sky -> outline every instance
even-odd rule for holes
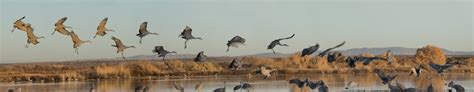
[[[57,61],[81,59],[112,58],[121,57],[116,52],[116,48],[109,46],[115,43],[110,38],[114,36],[120,38],[125,45],[132,45],[138,48],[125,50],[125,56],[146,55],[153,55],[152,50],[154,46],[163,45],[165,49],[183,54],[196,54],[200,51],[204,51],[208,56],[228,56],[245,55],[272,52],[265,48],[272,40],[296,34],[293,39],[281,41],[291,47],[275,47],[276,51],[282,53],[294,53],[317,43],[324,49],[346,41],[345,45],[339,49],[382,47],[399,47],[418,48],[429,44],[455,51],[474,51],[473,17],[474,13],[472,0],[1,0],[1,24],[0,32],[1,46],[0,63],[13,63],[47,61]],[[83,44],[79,49],[80,54],[76,55],[73,48],[71,38],[57,33],[53,36],[54,23],[62,17],[69,17],[64,24],[73,27],[74,32],[83,40],[89,40],[93,42]],[[13,27],[13,22],[25,15],[24,22],[31,23],[36,35],[47,37],[39,40],[39,44],[25,48],[26,40],[26,33],[22,31],[9,32]],[[202,40],[188,40],[188,48],[184,49],[184,39],[177,37],[187,24],[193,29],[193,35],[204,39]],[[109,17],[107,27],[116,31],[93,39],[98,23],[105,17]],[[231,48],[229,52],[225,52],[227,40],[238,35],[246,39],[246,45],[239,48]],[[137,35],[139,26],[144,21],[148,21],[148,31],[156,32],[160,35],[150,35],[143,38],[143,44],[139,44]]]

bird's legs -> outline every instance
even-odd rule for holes
[[[54,34],[57,30],[55,29],[52,33],[53,36]]]
[[[229,47],[228,45],[226,52],[228,52],[229,51]]]
[[[97,35],[96,33],[95,36],[93,38],[95,39]]]
[[[140,37],[139,43],[142,44],[142,38],[144,37]]]
[[[124,60],[125,60],[125,56],[124,58],[123,52],[121,52],[121,55]]]
[[[186,50],[187,46],[187,40],[188,42],[187,38],[185,42],[185,47],[184,47]]]
[[[273,50],[275,49],[272,49],[274,55],[275,54],[277,53]]]
[[[79,54],[78,49],[79,48],[75,48],[75,53],[78,54]]]
[[[26,43],[25,48],[29,48],[28,47],[30,43],[28,41],[27,44]]]
[[[165,56],[167,55],[164,55],[162,59],[162,61],[165,61]]]

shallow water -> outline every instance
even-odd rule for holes
[[[193,77],[186,78],[182,77],[174,79],[165,78],[148,80],[128,79],[107,79],[88,81],[73,81],[54,83],[33,83],[29,82],[9,83],[0,83],[0,91],[4,92],[9,89],[20,88],[22,92],[88,92],[89,88],[94,85],[96,89],[96,92],[133,92],[136,86],[144,86],[148,85],[150,92],[177,92],[174,87],[175,82],[181,85],[185,88],[185,92],[196,92],[195,85],[202,82],[203,86],[200,92],[210,92],[217,88],[224,87],[224,80],[226,83],[227,91],[232,92],[233,87],[239,84],[240,81],[244,81],[254,85],[250,90],[250,92],[293,92],[291,91],[301,92],[295,85],[289,84],[287,80],[295,78],[305,79],[307,77],[311,78],[311,80],[324,80],[328,86],[331,92],[347,91],[344,86],[348,81],[354,81],[358,83],[358,86],[353,89],[358,90],[388,90],[387,86],[382,84],[376,75],[372,73],[365,74],[320,74],[306,75],[302,74],[294,75],[279,75],[266,80],[262,79],[262,76],[255,75],[251,76],[225,76]],[[474,74],[449,74],[437,75],[421,76],[416,78],[407,74],[397,74],[400,75],[396,79],[407,87],[423,86],[428,83],[427,79],[436,79],[430,77],[437,77],[446,81],[447,82],[452,81],[465,87],[468,91],[474,91]],[[440,80],[430,82],[445,82]]]

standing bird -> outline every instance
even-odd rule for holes
[[[114,30],[106,28],[106,24],[108,19],[108,17],[105,18],[101,21],[100,22],[97,28],[97,31],[94,37],[92,38],[96,38],[97,35],[102,36],[106,35],[107,34],[106,31],[114,31]]]
[[[142,42],[142,38],[148,35],[149,34],[159,35],[157,34],[159,33],[152,33],[147,30],[147,26],[148,22],[147,23],[146,21],[142,23],[139,28],[139,33],[135,35],[139,37],[140,37],[139,43],[141,44]]]
[[[177,91],[182,92],[184,92],[184,87],[183,86],[176,83],[176,80],[174,83],[174,87]]]
[[[124,55],[123,54],[124,50],[130,48],[135,48],[135,46],[125,46],[121,41],[121,40],[113,36],[111,39],[115,42],[115,45],[111,45],[112,47],[116,47],[117,49],[116,53],[117,51],[117,53],[121,53],[122,58],[125,59]]]
[[[203,86],[202,82],[201,82],[195,86],[195,90],[198,92],[200,92],[200,90],[201,90]]]
[[[194,61],[197,62],[201,62],[206,60],[207,56],[205,54],[204,56],[204,51],[200,51],[196,57],[195,57]]]
[[[379,69],[375,69],[375,72],[382,81],[383,84],[385,84],[389,83],[399,75],[393,75],[384,73],[383,71]]]
[[[273,48],[277,45],[284,46],[288,46],[286,47],[290,46],[286,44],[281,44],[280,41],[283,40],[290,39],[294,37],[296,35],[294,34],[289,37],[277,39],[272,41],[267,47],[267,49],[271,49],[275,55],[276,53]]]
[[[319,45],[317,42],[316,45],[308,47],[309,48],[304,48],[301,54],[301,57],[303,57],[307,55],[310,55],[317,51],[319,49]]]
[[[243,82],[239,82],[241,83],[233,88],[234,91],[238,90],[242,90],[243,89],[248,91],[252,86],[251,84]]]
[[[191,28],[188,26],[186,26],[184,30],[183,30],[179,36],[180,37],[184,39],[185,39],[185,47],[184,47],[186,50],[187,46],[187,41],[193,39],[198,39],[202,40],[202,38],[200,37],[194,37],[192,34],[192,28]]]
[[[259,73],[263,75],[264,75],[264,79],[267,79],[271,77],[271,72],[275,71],[275,69],[268,69],[264,66],[260,66],[260,70],[257,72]]]
[[[247,40],[239,36],[236,36],[232,38],[232,39],[228,41],[226,45],[227,45],[227,49],[226,52],[230,51],[229,50],[229,47],[233,47],[238,48],[239,43],[240,44],[242,45],[246,45],[244,44],[245,42]]]
[[[158,55],[158,57],[163,57],[162,60],[164,61],[165,60],[165,56],[168,54],[173,53],[177,53],[174,51],[170,51],[172,52],[165,50],[163,46],[155,46],[154,51],[153,49],[153,53],[157,53]]]
[[[78,54],[79,54],[78,48],[80,48],[78,47],[82,45],[81,44],[89,42],[90,43],[92,43],[90,40],[84,41],[79,38],[77,34],[74,33],[74,31],[71,31],[70,34],[71,37],[73,42],[73,48],[75,49],[75,53]]]
[[[335,46],[336,47],[329,48],[318,54],[318,56],[322,56],[320,57],[325,56],[332,50],[338,48],[344,45],[345,44],[345,40],[344,42]]]
[[[428,64],[432,67],[430,68],[433,68],[437,73],[441,73],[445,71],[447,69],[453,66],[452,64],[446,64],[442,65],[433,63]]]
[[[56,31],[64,35],[70,35],[71,31],[70,33],[66,28],[72,28],[69,26],[65,26],[64,23],[67,19],[69,17],[64,17],[60,19],[55,23],[54,27],[55,25],[55,28],[52,34],[53,36]]]
[[[423,70],[422,69],[422,65],[419,65],[416,67],[411,68],[410,76],[411,75],[415,75],[416,77],[420,77],[419,76]]]
[[[36,36],[33,31],[34,30],[31,26],[31,24],[27,24],[29,23],[25,24],[26,30],[25,30],[27,34],[27,39],[28,37],[27,42],[27,44],[25,46],[27,49],[30,43],[31,44],[35,45],[39,43],[38,39],[46,38],[42,36],[40,37]]]
[[[224,87],[222,88],[218,88],[212,91],[215,92],[225,92],[226,88],[226,82],[224,82]]]
[[[453,88],[457,91],[455,92],[465,92],[465,88],[463,86],[456,84],[452,81],[448,83],[448,87]],[[451,88],[450,91],[451,92]]]
[[[238,70],[242,68],[242,62],[236,58],[234,58],[231,63],[230,62],[229,68],[234,70]]]
[[[14,32],[15,29],[20,29],[18,30],[26,31],[27,27],[26,28],[26,23],[22,21],[22,20],[26,18],[24,15],[23,17],[17,20],[13,23],[14,25],[13,26],[13,30],[12,28],[11,32]]]

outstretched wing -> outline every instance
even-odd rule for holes
[[[294,37],[295,35],[294,33],[292,36],[284,38],[277,39],[277,40],[281,40],[290,39]]]
[[[120,39],[116,38],[117,37],[112,37],[112,41],[113,39],[114,41],[116,45],[116,46],[120,46],[123,45],[123,44]]]
[[[318,56],[323,56],[330,52],[332,50],[340,47],[344,45],[345,44],[345,40],[344,42],[335,46],[336,47],[329,48],[319,54]]]
[[[147,23],[149,22],[144,22],[140,25],[139,32],[141,34],[147,32],[147,28],[146,30],[147,27]]]
[[[164,47],[162,46],[155,46],[155,50],[154,48],[153,52],[156,53],[160,54],[164,51]]]
[[[61,18],[60,20],[58,20],[56,24],[63,24],[67,19],[67,17],[65,17]]]
[[[189,27],[189,26],[185,26],[187,27],[181,32],[180,36],[188,37],[192,37],[192,28]]]
[[[246,40],[243,38],[239,36],[236,36],[234,37],[229,41],[233,42],[244,43]]]

